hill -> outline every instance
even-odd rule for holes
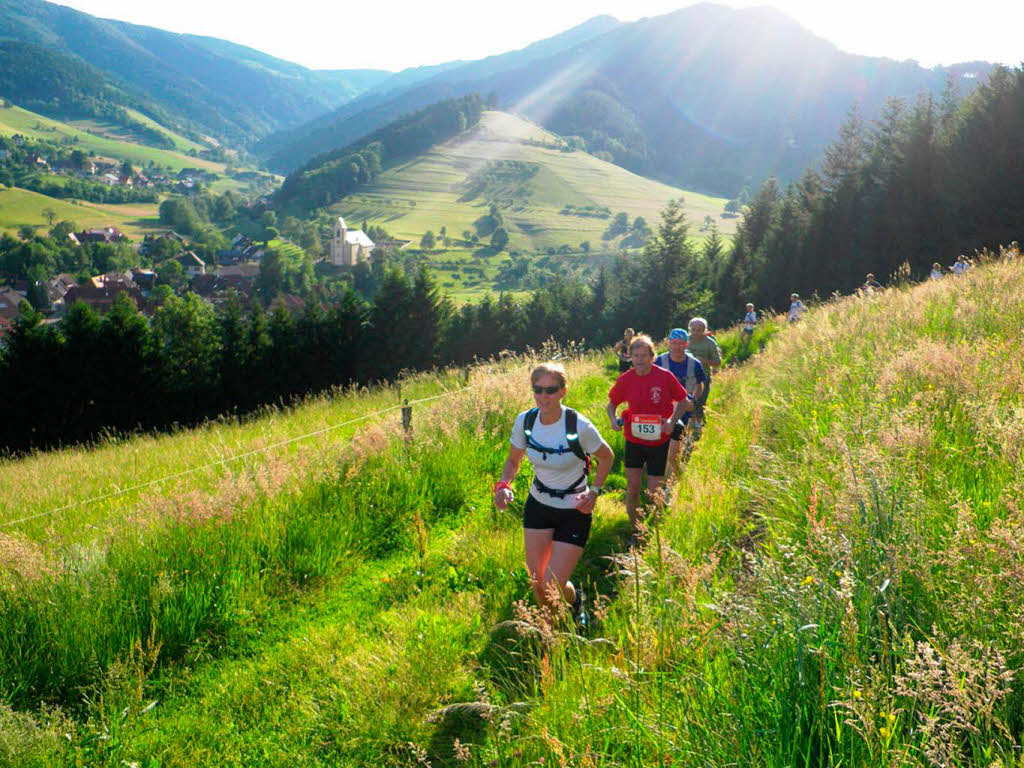
[[[945,86],[947,69],[926,70],[913,63],[851,55],[808,32],[787,16],[767,8],[733,9],[703,3],[663,16],[623,24],[566,49],[509,70],[479,75],[457,67],[387,98],[377,95],[355,100],[337,111],[333,125],[320,118],[314,130],[300,133],[291,146],[277,150],[268,161],[273,168],[289,169],[328,146],[341,146],[404,113],[431,102],[469,92],[496,93],[501,106],[524,115],[564,136],[581,135],[591,152],[607,152],[615,162],[631,170],[679,185],[735,197],[743,187],[772,175],[791,180],[817,159],[851,108],[856,106],[867,120],[877,116],[887,98],[913,98],[921,92],[937,95]],[[959,91],[968,92],[990,71],[988,64],[972,68],[950,68]]]
[[[167,122],[172,122],[160,110],[137,94],[131,94],[112,86],[101,72],[77,59],[54,52],[40,46],[14,41],[0,41],[0,97],[51,117],[70,119],[94,118],[112,123],[134,136],[137,141],[164,148],[175,148],[176,144],[151,118],[141,114],[140,110]]]
[[[0,37],[33,44],[61,53],[75,56],[105,74],[116,87],[132,88],[179,122],[171,127],[196,138],[205,133],[235,147],[278,129],[294,127],[340,105],[390,73],[357,71],[348,76],[344,71],[317,72],[226,41],[200,36],[175,34],[153,28],[102,19],[41,0],[9,0],[0,5]]]
[[[400,237],[418,241],[425,231],[445,226],[450,237],[460,238],[465,230],[489,237],[486,219],[492,202],[501,210],[511,239],[511,247],[529,250],[567,245],[575,249],[585,240],[596,250],[604,245],[603,236],[617,213],[626,212],[631,223],[639,215],[654,227],[661,209],[670,198],[684,197],[686,214],[691,224],[698,225],[709,214],[726,234],[733,232],[735,219],[720,219],[726,201],[675,188],[636,175],[582,151],[570,151],[563,140],[523,118],[503,112],[486,111],[478,127],[383,171],[369,184],[338,202],[331,210],[354,222],[369,221]]]
[[[469,62],[458,61],[404,70],[382,81],[363,95],[337,109],[293,130],[277,132],[261,140],[254,148],[254,152],[268,159],[268,167],[284,172],[292,170],[313,156],[347,144],[404,114],[441,100],[473,91],[456,88],[456,84],[481,80],[489,76],[512,70],[575,46],[618,27],[620,22],[609,16],[598,16],[557,35],[536,42],[522,49]],[[420,87],[416,94],[412,96],[412,89]],[[406,98],[395,99],[401,94],[407,94]]]
[[[595,622],[582,639],[514,601],[527,598],[518,515],[491,511],[491,485],[504,457],[509,422],[530,400],[524,389],[529,361],[477,368],[469,390],[417,415],[417,434],[405,442],[382,422],[346,444],[313,451],[329,470],[291,475],[307,458],[227,479],[217,488],[162,492],[107,519],[74,509],[57,529],[83,553],[71,561],[38,520],[7,541],[4,579],[20,579],[0,604],[9,631],[0,637],[1,679],[22,709],[0,708],[7,757],[16,765],[114,765],[158,759],[161,765],[274,765],[300,754],[306,766],[361,765],[387,754],[395,764],[658,764],[672,764],[819,765],[929,764],[931,754],[952,755],[961,766],[1011,764],[1022,734],[1023,660],[1019,640],[1022,599],[1021,372],[1024,272],[1015,250],[1005,260],[954,278],[826,303],[783,332],[748,365],[717,377],[708,426],[677,485],[674,501],[642,548],[625,553],[621,466],[616,462],[577,576],[589,592]],[[599,423],[611,375],[598,357],[570,358],[571,404]],[[75,717],[31,704],[46,691],[70,703],[90,681],[104,692]],[[121,484],[135,453],[157,448],[134,441],[104,448]],[[76,536],[86,522],[103,525],[104,549]],[[46,485],[47,470],[19,474],[18,489]],[[515,484],[520,498],[530,482],[525,470]]]

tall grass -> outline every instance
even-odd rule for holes
[[[520,600],[528,596],[517,521],[490,508],[490,485],[504,455],[510,416],[526,404],[520,372],[468,394],[457,412],[437,410],[407,449],[368,429],[349,450],[364,456],[290,494],[276,491],[257,509],[192,522],[179,544],[164,527],[134,562],[152,569],[136,582],[160,596],[160,558],[195,541],[205,557],[225,557],[219,537],[233,536],[225,568],[246,578],[225,609],[214,593],[195,612],[173,597],[166,626],[140,622],[102,674],[83,679],[85,700],[72,714],[42,708],[31,716],[0,709],[0,727],[15,735],[0,744],[24,764],[161,765],[748,765],[1021,765],[1024,650],[1024,517],[1023,273],[1016,253],[961,278],[826,304],[780,334],[748,364],[717,377],[707,428],[677,486],[673,503],[640,550],[622,551],[625,522],[617,496],[604,497],[580,572],[596,623],[586,638]],[[570,403],[598,421],[609,381],[592,360],[571,369]],[[198,617],[200,641],[173,646],[173,631]],[[188,561],[174,561],[174,590]],[[154,613],[140,586],[131,593]],[[205,575],[196,585],[224,583]]]
[[[360,388],[314,397],[287,408],[271,407],[241,421],[226,419],[211,422],[204,427],[167,434],[147,434],[127,437],[113,436],[98,444],[40,453],[22,459],[0,460],[0,532],[26,537],[48,550],[86,544],[110,532],[149,507],[187,504],[197,498],[226,493],[226,487],[266,483],[270,472],[282,484],[316,471],[325,456],[331,457],[363,424],[356,423],[336,429],[335,425],[398,406],[404,398],[413,400],[460,388],[462,372],[451,370],[414,376],[390,387]],[[384,416],[397,423],[396,411]],[[316,432],[307,439],[295,439]]]
[[[829,303],[780,336],[748,369],[722,375],[708,429],[679,485],[675,503],[641,562],[624,570],[625,586],[601,630],[608,643],[581,655],[574,647],[552,647],[561,675],[520,729],[543,738],[505,743],[494,733],[486,748],[523,763],[540,760],[591,765],[1018,765],[1023,734],[1024,578],[1024,466],[1020,450],[1024,413],[1024,289],[1019,253],[968,276]]]

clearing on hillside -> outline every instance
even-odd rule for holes
[[[157,205],[145,203],[105,204],[55,198],[32,191],[15,187],[5,190],[0,188],[0,232],[5,230],[13,232],[26,225],[36,227],[39,233],[45,232],[51,226],[43,212],[50,208],[55,214],[54,221],[71,220],[80,228],[100,228],[110,226],[116,227],[130,237],[140,237],[147,233],[167,230],[159,221]]]
[[[341,200],[331,209],[354,222],[369,221],[383,226],[395,236],[418,241],[424,232],[446,226],[449,237],[460,237],[464,231],[476,232],[476,221],[487,214],[492,202],[499,206],[510,236],[510,247],[529,250],[566,245],[575,248],[584,240],[596,249],[604,244],[602,237],[616,213],[626,212],[633,221],[638,215],[655,227],[660,211],[670,199],[681,197],[695,236],[706,215],[717,221],[721,234],[733,235],[737,219],[721,218],[726,200],[676,188],[638,175],[582,151],[570,151],[563,139],[516,115],[487,110],[477,127],[415,158],[388,169],[366,188]],[[486,242],[487,232],[479,232]]]

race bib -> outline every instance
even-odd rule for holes
[[[662,436],[662,418],[657,415],[633,415],[631,421],[631,434],[634,439],[651,442],[657,442],[661,440]]]

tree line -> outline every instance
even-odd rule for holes
[[[733,249],[727,249],[713,227],[702,247],[694,247],[680,201],[670,201],[640,255],[617,254],[603,263],[593,280],[554,279],[521,299],[505,294],[457,307],[441,296],[425,270],[403,270],[382,260],[372,267],[372,301],[342,283],[329,299],[311,297],[303,311],[291,314],[280,305],[268,313],[258,302],[246,307],[232,299],[219,310],[195,296],[172,297],[147,321],[125,296],[103,317],[79,304],[57,325],[45,325],[27,308],[0,349],[0,401],[7,405],[8,417],[0,421],[0,445],[12,452],[91,440],[108,430],[163,429],[228,413],[237,414],[333,387],[391,379],[398,374],[538,346],[550,337],[605,346],[627,325],[659,335],[700,313],[719,326],[740,317],[745,301],[781,308],[792,289],[807,294],[854,288],[868,269],[881,276],[907,262],[919,275],[935,260],[951,261],[955,253],[1018,239],[1024,222],[1023,154],[1014,150],[1024,132],[1024,70],[1000,70],[964,102],[935,105],[925,98],[909,109],[895,103],[870,130],[851,118],[821,166],[784,191],[769,181],[746,208]]]
[[[387,163],[404,156],[417,154],[478,124],[484,105],[478,94],[473,94],[462,98],[443,101],[401,118],[343,148],[316,156],[286,178],[273,200],[276,208],[306,211],[330,204],[373,180]]]
[[[949,266],[958,254],[1019,240],[1024,229],[1024,194],[1020,192],[1024,169],[1020,138],[1024,133],[1024,69],[997,68],[988,80],[961,101],[951,85],[939,101],[924,95],[911,105],[899,100],[889,102],[880,119],[868,126],[853,112],[818,166],[784,189],[771,179],[750,199],[733,244],[712,286],[719,306],[732,309],[749,300],[760,306],[783,306],[792,290],[803,295],[848,292],[862,283],[868,271],[883,279],[907,264],[912,275],[923,278],[935,261]]]

